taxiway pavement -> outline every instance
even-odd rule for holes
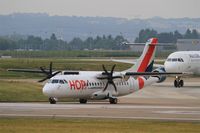
[[[161,120],[184,121],[200,121],[200,84],[198,80],[200,81],[200,78],[196,78],[198,79],[190,80],[185,82],[185,87],[181,88],[174,88],[172,83],[172,79],[165,82],[161,84],[157,84],[147,87],[140,91],[127,96],[123,97],[119,99],[119,104],[113,105],[108,103],[108,101],[94,102],[90,101],[88,104],[70,103],[59,103],[55,105],[52,105],[48,103],[0,103],[0,117],[37,117],[60,118],[108,118],[131,119],[150,119]]]

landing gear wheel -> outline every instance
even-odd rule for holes
[[[184,86],[184,82],[181,78],[181,77],[176,76],[175,80],[174,81],[174,87],[177,87],[175,88],[179,87],[183,87]]]
[[[178,88],[176,87],[178,87],[178,81],[176,80],[174,80],[174,87]]]
[[[51,97],[49,99],[50,104],[56,104],[56,100],[57,101],[55,98]]]
[[[182,87],[184,86],[184,81],[182,80],[179,81],[179,86]]]
[[[109,98],[109,99],[110,104],[117,104],[118,103],[118,99],[116,98]]]
[[[87,103],[87,99],[79,99],[79,102],[82,104],[86,104]]]

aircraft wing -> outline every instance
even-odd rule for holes
[[[35,73],[45,73],[41,71],[42,70],[36,69],[9,69],[6,71],[18,72],[22,72]]]
[[[127,72],[126,71],[125,76],[157,76],[164,75],[162,76],[175,75],[182,75],[186,73],[176,72]]]

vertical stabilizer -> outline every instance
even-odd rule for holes
[[[149,39],[146,43],[142,54],[138,60],[137,59],[136,63],[129,69],[125,71],[134,72],[151,72],[153,69],[154,57],[155,59],[156,46],[158,42],[158,39],[156,38],[153,38]]]

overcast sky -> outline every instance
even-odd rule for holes
[[[153,17],[158,16],[165,18],[180,18],[185,17],[196,18],[200,18],[200,0],[0,0],[0,14],[23,13],[47,13],[51,15],[72,16],[107,16],[111,17],[134,18],[149,18]]]

